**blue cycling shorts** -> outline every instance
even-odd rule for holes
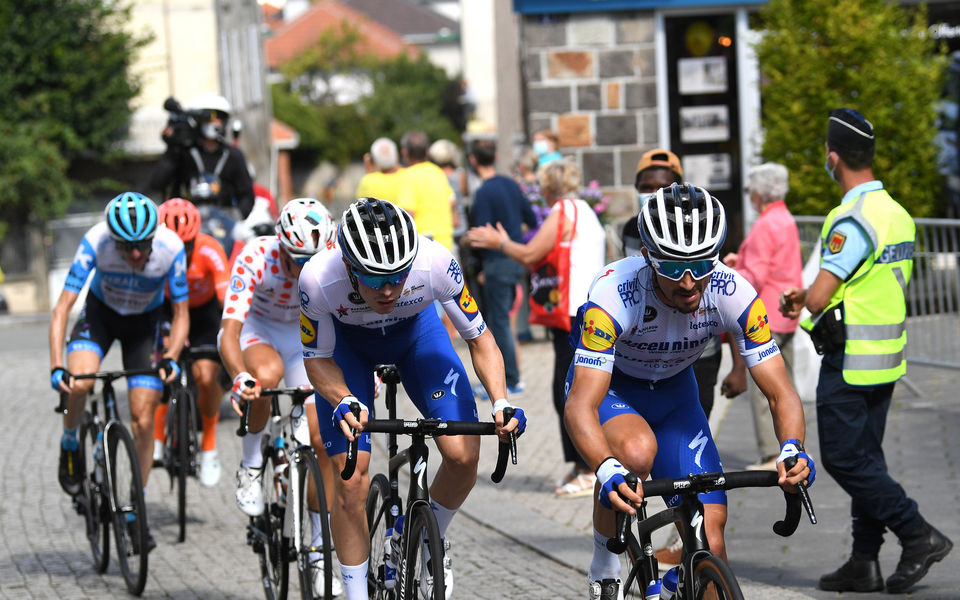
[[[693,474],[723,471],[718,451],[700,402],[697,383],[691,366],[672,377],[658,382],[643,381],[628,376],[614,368],[609,389],[598,409],[600,425],[622,414],[638,414],[649,424],[656,437],[658,449],[651,472],[652,478],[681,478]],[[721,490],[698,495],[702,503],[709,504],[726,504],[726,492]],[[565,394],[569,391],[573,378],[574,368],[572,364],[566,378]],[[670,507],[680,503],[680,495],[664,499]]]
[[[345,325],[335,321],[336,340],[334,360],[343,372],[347,386],[354,395],[370,409],[372,418],[374,410],[374,367],[379,364],[395,364],[399,370],[402,386],[423,416],[445,420],[478,421],[476,405],[468,376],[460,359],[455,351],[445,328],[434,310],[427,309],[408,321],[382,329],[374,329]],[[316,403],[320,431],[327,454],[333,456],[346,451],[347,442],[340,429],[332,422],[333,406],[318,394]],[[369,433],[360,436],[359,450],[369,452],[371,447]]]

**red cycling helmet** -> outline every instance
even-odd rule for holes
[[[179,236],[183,242],[189,242],[194,240],[200,230],[201,216],[195,205],[190,201],[180,198],[173,198],[160,205],[158,212],[160,221]]]

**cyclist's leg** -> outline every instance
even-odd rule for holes
[[[216,430],[221,402],[224,392],[218,381],[221,369],[219,361],[202,359],[193,362],[193,373],[197,386],[197,401],[202,421],[202,430],[201,451],[213,451],[216,447]],[[190,321],[191,325],[189,338],[190,344],[193,348],[217,347],[217,336],[220,325],[220,309],[218,301],[214,298],[204,305],[190,309]]]
[[[140,465],[142,484],[146,487],[153,461],[154,415],[163,392],[163,383],[158,377],[150,375],[141,375],[128,378],[127,383],[131,418],[130,427]],[[156,353],[163,346],[160,334],[161,310],[157,309],[147,313],[123,317],[114,330],[116,337],[120,340],[123,358],[124,369],[147,369],[153,365]]]
[[[655,405],[645,406],[642,410],[648,411],[651,424],[658,440],[659,450],[652,471],[653,478],[670,478],[683,477],[691,473],[719,472],[723,470],[716,445],[709,428],[709,423],[699,404],[699,394],[693,370],[689,368],[679,374],[663,382],[659,390],[673,401],[658,412]],[[712,553],[726,561],[724,531],[727,517],[726,494],[722,490],[698,495],[704,506],[704,530]]]
[[[99,368],[103,358],[115,339],[106,325],[109,318],[119,318],[118,314],[104,306],[93,294],[88,294],[86,302],[72,329],[67,342],[66,356],[67,370],[76,374],[84,374],[96,372]],[[96,380],[85,379],[75,381],[68,399],[67,412],[63,417],[64,428],[74,430],[78,427],[83,412],[86,398],[93,388]]]

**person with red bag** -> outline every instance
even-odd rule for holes
[[[573,468],[558,485],[555,493],[560,497],[578,497],[592,494],[596,480],[593,470],[583,461],[563,427],[564,381],[574,354],[568,335],[579,306],[585,302],[590,282],[605,263],[605,233],[595,213],[587,202],[576,197],[581,186],[581,170],[570,158],[549,162],[538,170],[538,178],[542,193],[551,210],[532,239],[526,244],[514,241],[500,224],[472,228],[466,235],[469,244],[474,248],[498,249],[508,257],[531,269],[530,323],[547,326],[553,341],[555,360],[553,387],[553,403],[559,417],[561,440],[565,462],[573,463]]]

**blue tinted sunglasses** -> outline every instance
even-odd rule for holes
[[[408,277],[411,268],[409,267],[395,274],[381,275],[372,275],[361,273],[352,268],[350,270],[357,278],[364,285],[373,289],[379,290],[388,284],[392,286],[396,286],[402,283]]]
[[[696,281],[711,275],[718,262],[717,258],[706,259],[693,261],[680,261],[659,259],[652,256],[648,256],[648,260],[657,272],[667,278],[673,281],[680,281],[688,270]]]

